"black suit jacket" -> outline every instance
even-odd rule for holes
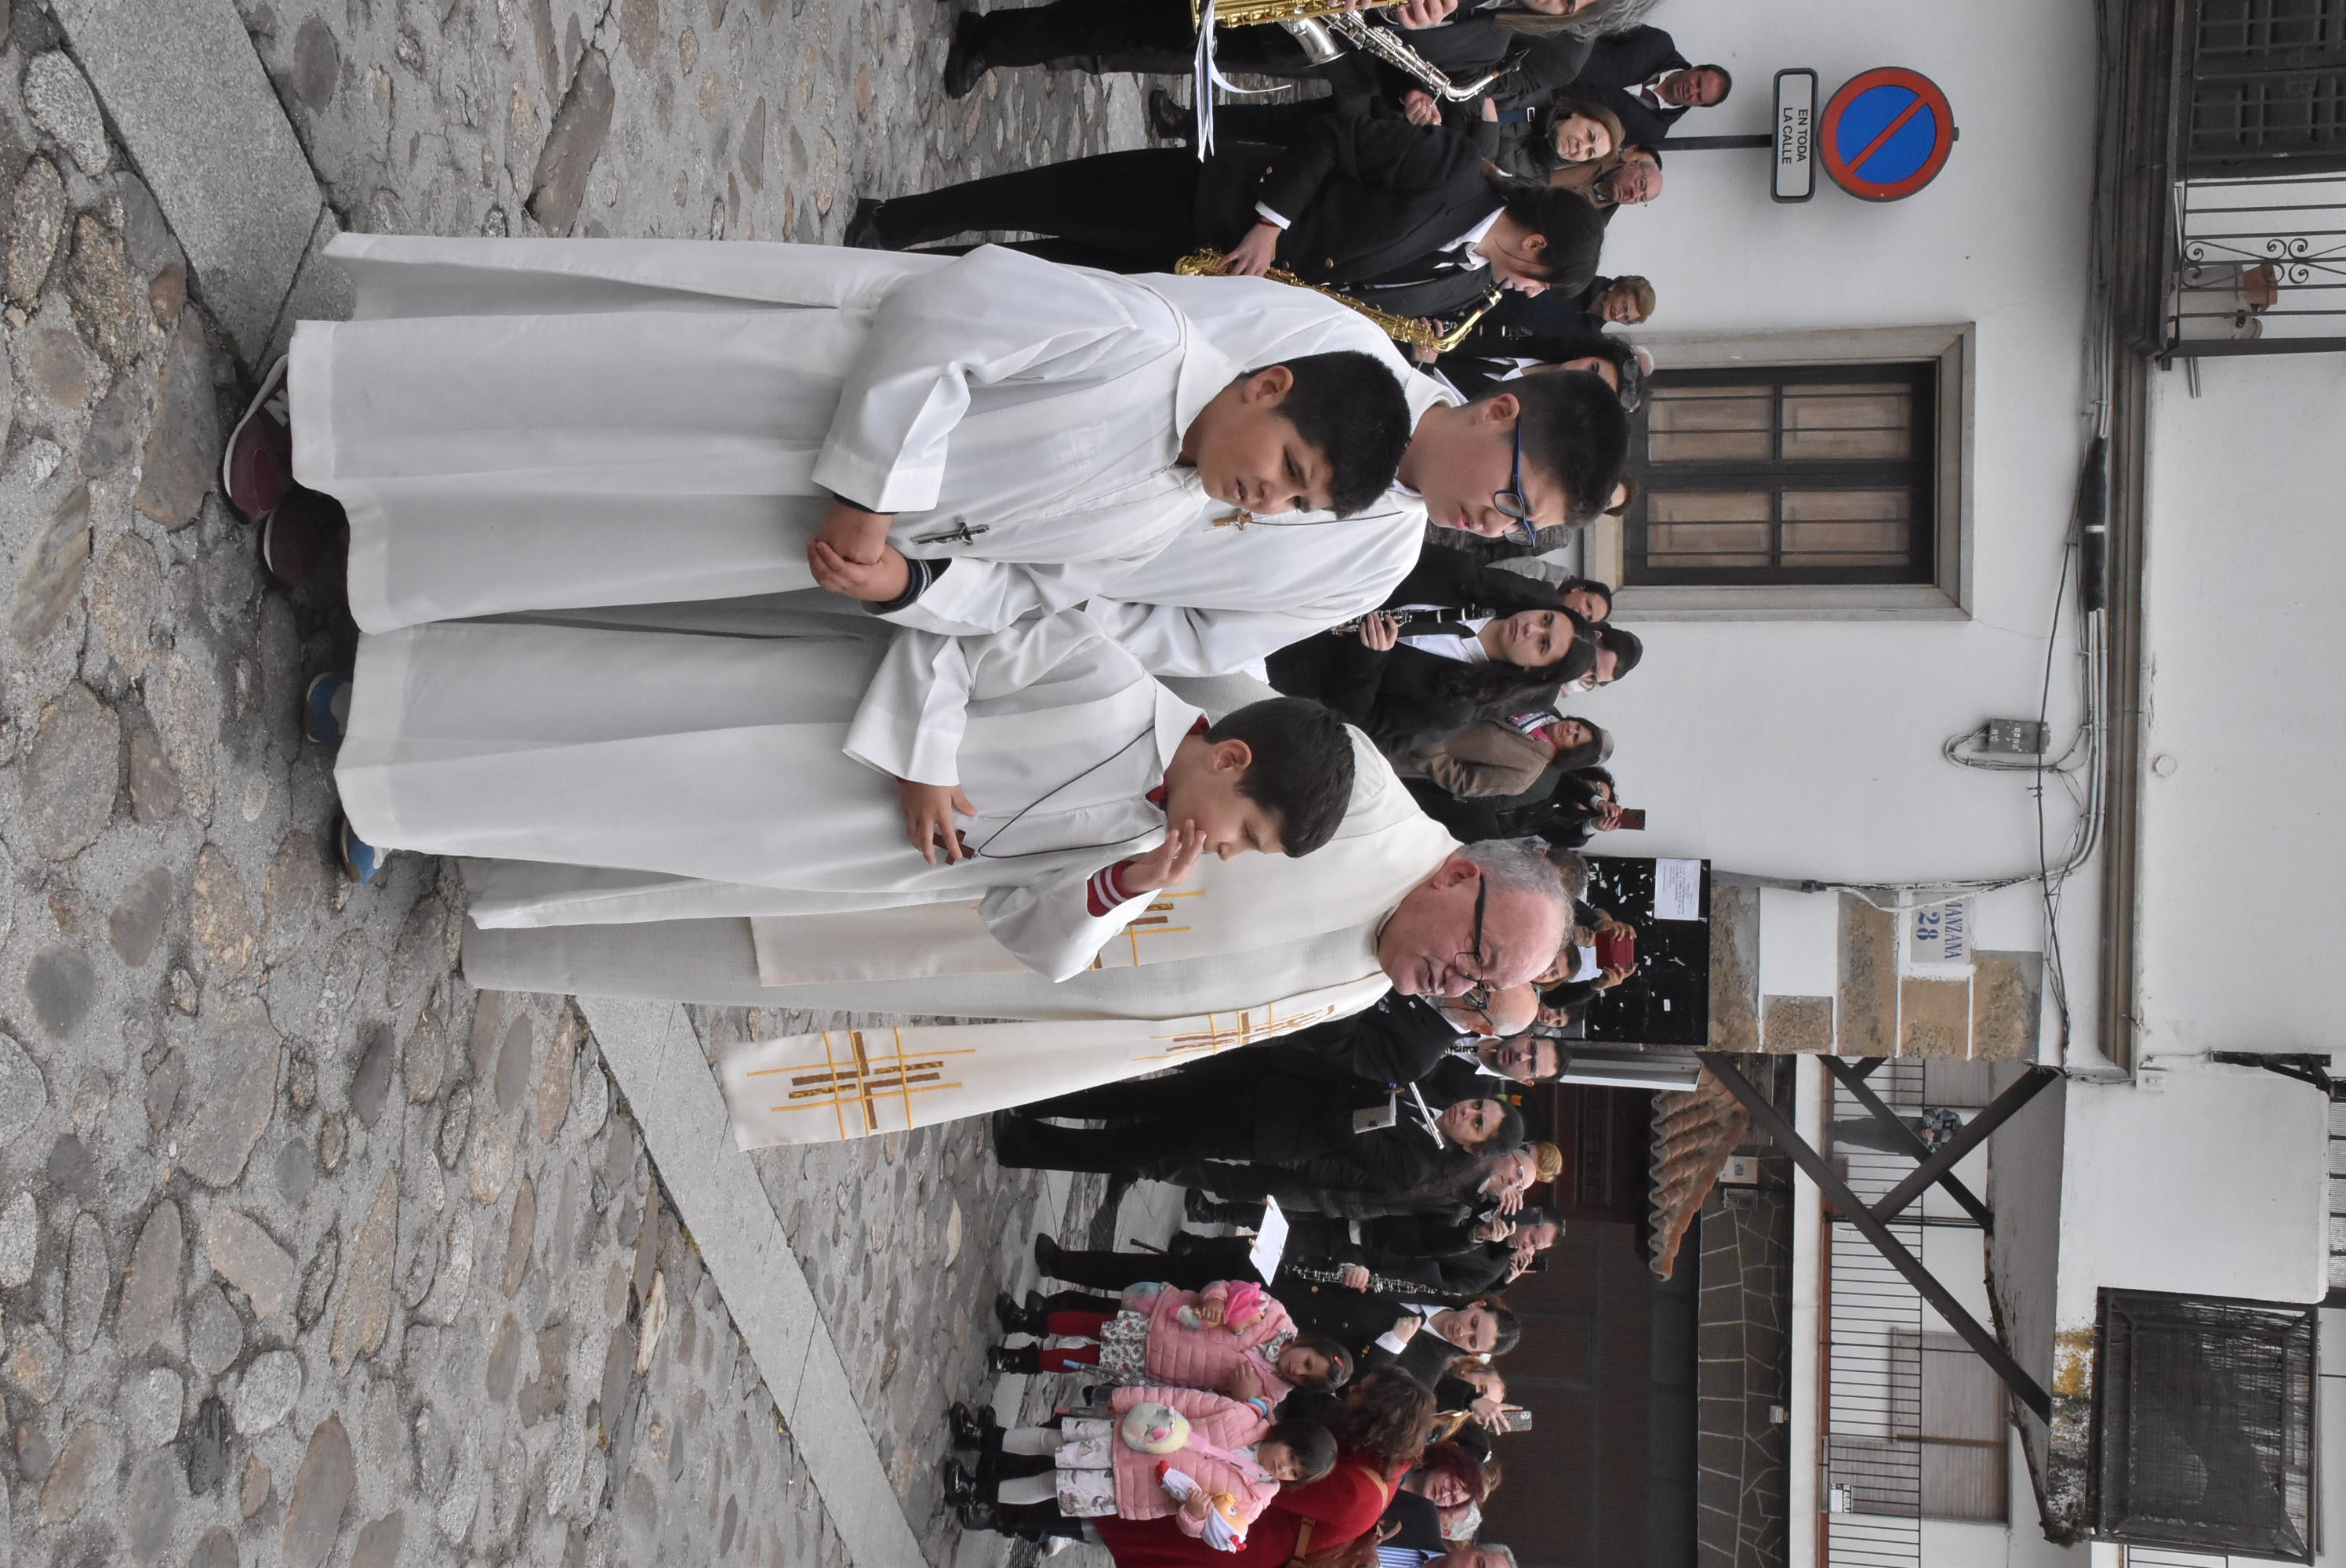
[[[1388,755],[1423,749],[1457,732],[1477,716],[1473,706],[1457,700],[1442,690],[1441,677],[1458,667],[1455,661],[1402,644],[1389,650],[1370,649],[1350,632],[1318,635],[1273,653],[1266,662],[1271,685],[1285,695],[1312,697],[1330,706],[1369,735],[1379,749]]]
[[[1649,108],[1629,90],[1658,75],[1690,66],[1668,33],[1649,25],[1599,39],[1570,90],[1573,95],[1612,110],[1621,120],[1631,144],[1651,148],[1662,141],[1687,110],[1680,107]]]
[[[1481,610],[1501,603],[1514,603],[1536,584],[1516,573],[1499,573],[1466,552],[1444,545],[1430,545],[1422,549],[1416,564],[1385,601],[1386,608],[1425,604]]]
[[[1433,1069],[1462,1037],[1437,1008],[1425,999],[1390,993],[1364,1012],[1297,1030],[1249,1050],[1245,1057],[1256,1064],[1301,1077],[1341,1075],[1381,1089],[1416,1081]]]
[[[1344,1345],[1353,1354],[1361,1372],[1376,1366],[1396,1366],[1433,1389],[1442,1368],[1463,1353],[1422,1327],[1399,1358],[1373,1346],[1409,1309],[1401,1298],[1356,1291],[1340,1285],[1306,1285],[1282,1275],[1272,1292],[1301,1330],[1324,1334]]]
[[[1253,168],[1260,177],[1251,188],[1237,189],[1220,172],[1200,181],[1198,231],[1233,244],[1256,219],[1257,202],[1290,220],[1279,241],[1277,259],[1310,282],[1337,286],[1375,303],[1418,314],[1476,301],[1492,286],[1486,266],[1433,274],[1423,270],[1431,259],[1502,206],[1503,199],[1484,176],[1480,153],[1469,138],[1381,117],[1322,116],[1296,147],[1276,149],[1250,148],[1230,157],[1229,168]]]

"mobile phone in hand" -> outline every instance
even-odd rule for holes
[[[1641,831],[1645,830],[1647,823],[1647,812],[1645,809],[1635,809],[1624,808],[1619,810],[1617,822],[1617,830]]]
[[[1500,1430],[1506,1432],[1521,1432],[1532,1430],[1534,1420],[1533,1412],[1526,1409],[1508,1407],[1500,1411]]]

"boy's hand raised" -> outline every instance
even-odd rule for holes
[[[1158,848],[1128,860],[1119,879],[1126,890],[1134,893],[1156,891],[1180,882],[1195,869],[1205,849],[1206,831],[1186,820],[1178,829],[1169,829],[1165,841]]]
[[[900,796],[908,838],[928,863],[936,864],[936,850],[943,848],[948,863],[957,863],[970,855],[964,838],[954,822],[954,815],[975,816],[974,808],[958,786],[933,785],[899,779]]]
[[[909,568],[904,557],[891,545],[881,545],[877,562],[864,563],[849,559],[819,538],[809,545],[809,565],[817,583],[825,589],[861,600],[882,603],[903,596],[909,579]]]

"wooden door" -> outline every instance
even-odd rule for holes
[[[1513,1400],[1534,1410],[1534,1430],[1496,1440],[1505,1481],[1486,1507],[1483,1539],[1512,1546],[1522,1568],[1691,1568],[1695,1561],[1695,1458],[1696,1270],[1683,1269],[1675,1282],[1658,1281],[1647,1272],[1636,1226],[1576,1221],[1551,1254],[1547,1269],[1519,1281],[1506,1295],[1524,1322],[1523,1341],[1499,1362]]]

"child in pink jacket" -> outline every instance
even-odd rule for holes
[[[1336,1442],[1325,1428],[1311,1422],[1270,1423],[1254,1404],[1200,1390],[1141,1385],[1117,1389],[1107,1417],[1068,1417],[1059,1428],[1016,1428],[1003,1434],[999,1481],[991,1502],[998,1529],[1042,1532],[1066,1520],[1107,1516],[1137,1520],[1173,1517],[1178,1528],[1217,1550],[1232,1551],[1243,1544],[1245,1530],[1286,1482],[1316,1481],[1334,1467]]]
[[[1218,1281],[1195,1293],[1153,1281],[1130,1287],[1120,1299],[1066,1292],[1021,1309],[1005,1298],[996,1304],[1006,1331],[1094,1339],[1095,1345],[1054,1349],[998,1347],[991,1359],[998,1371],[1096,1371],[1099,1384],[1131,1386],[1143,1383],[1223,1392],[1240,1399],[1260,1399],[1266,1413],[1297,1388],[1327,1391],[1347,1381],[1352,1360],[1341,1345],[1323,1336],[1299,1333],[1285,1308],[1252,1281]]]

